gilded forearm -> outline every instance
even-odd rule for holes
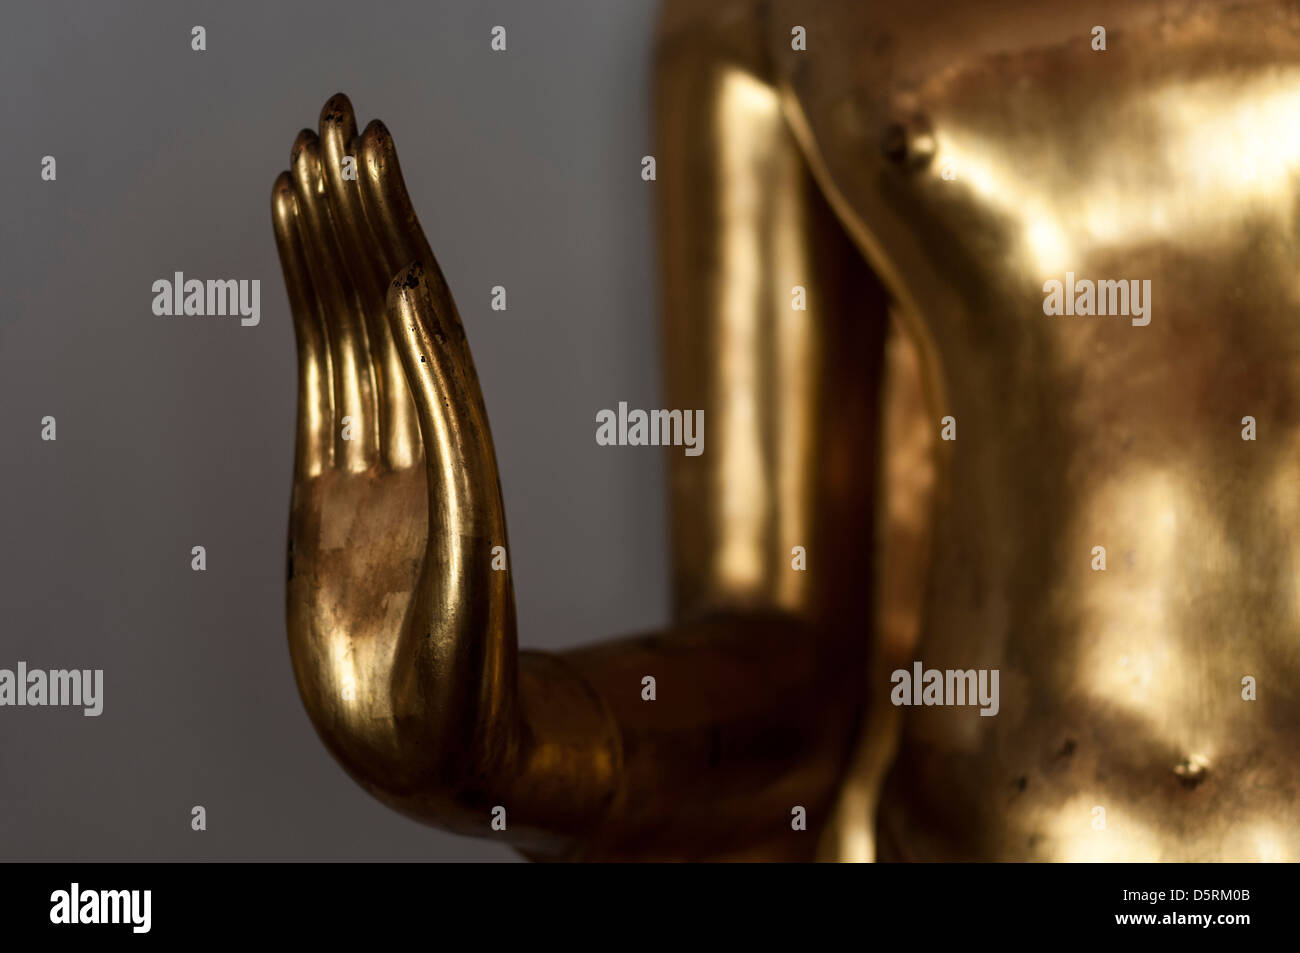
[[[845,766],[857,729],[864,678],[866,641],[859,632],[830,638],[795,618],[775,613],[717,617],[662,633],[597,645],[564,654],[563,660],[594,690],[617,731],[612,795],[599,821],[577,848],[582,855],[715,856],[791,832],[791,809],[802,805],[816,824]]]

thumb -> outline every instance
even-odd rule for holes
[[[417,412],[428,481],[428,540],[420,603],[399,652],[409,664],[399,665],[398,695],[420,712],[422,729],[436,733],[433,741],[463,751],[466,739],[484,739],[468,749],[482,752],[494,746],[489,739],[510,736],[499,729],[514,715],[516,683],[515,603],[509,575],[505,521],[496,461],[482,401],[471,367],[465,368],[464,332],[456,315],[440,313],[451,305],[449,295],[431,293],[426,266],[417,260],[402,270],[389,285],[386,313]]]

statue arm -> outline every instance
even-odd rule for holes
[[[301,609],[320,595],[290,586],[290,639],[300,691],[322,738],[357,781],[386,803],[424,821],[460,832],[504,838],[534,857],[810,857],[856,739],[865,690],[870,588],[864,555],[870,553],[876,375],[885,299],[837,228],[798,153],[757,55],[758,24],[746,34],[725,30],[737,54],[720,56],[708,32],[692,29],[661,39],[657,74],[658,171],[668,408],[703,410],[710,430],[702,456],[671,455],[675,621],[669,631],[556,654],[518,650],[510,574],[490,569],[493,546],[505,544],[505,522],[490,431],[461,321],[403,187],[391,138],[376,122],[358,140],[360,214],[373,241],[373,270],[393,275],[370,335],[380,411],[419,427],[412,460],[423,471],[428,543],[397,637],[380,635],[360,688],[373,707],[357,716],[333,692],[340,656],[356,666],[358,635],[336,636],[319,618],[338,619],[338,605]],[[314,393],[310,380],[337,380],[348,355],[326,354],[349,340],[310,320],[323,278],[327,231],[349,231],[347,184],[333,180],[325,147],[321,191],[332,214],[309,216],[313,186],[279,181],[272,211],[300,342],[300,422],[295,514],[330,436],[301,420],[337,418],[339,399]],[[345,98],[336,96],[322,113],[322,142],[345,112],[343,143],[355,130]],[[808,831],[791,830],[794,808],[807,811]],[[368,254],[345,234],[333,244]],[[791,296],[796,284],[807,292],[801,309]],[[504,809],[504,831],[492,826],[497,808]],[[654,678],[655,699],[645,698],[646,677]],[[393,394],[404,380],[411,405]]]

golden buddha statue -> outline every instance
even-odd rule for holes
[[[272,191],[275,230],[297,332],[301,382],[288,566],[288,632],[299,690],[321,738],[358,783],[398,811],[454,831],[500,837],[537,859],[1269,860],[1298,858],[1300,607],[1290,569],[1300,556],[1286,529],[1300,514],[1297,324],[1291,316],[1300,185],[1300,9],[1289,3],[1095,2],[1087,10],[1037,3],[674,2],[664,8],[656,60],[656,191],[659,210],[667,407],[704,411],[708,450],[670,455],[675,622],[671,630],[556,654],[518,651],[506,529],[492,441],[464,327],[406,194],[391,137],[378,121],[359,131],[346,97],[331,98]],[[990,673],[996,702],[980,706],[897,686],[913,672]]]

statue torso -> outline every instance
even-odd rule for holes
[[[792,119],[832,204],[906,313],[928,359],[936,433],[949,415],[955,440],[939,441],[940,482],[933,527],[933,558],[917,657],[926,668],[999,670],[999,713],[982,718],[977,707],[912,706],[881,810],[882,854],[927,859],[1123,860],[1294,859],[1300,856],[1300,540],[1300,289],[1295,270],[1300,184],[1300,17],[1288,5],[1102,4],[1083,15],[1019,4],[1006,8],[908,6],[876,12],[849,2],[806,5],[776,2],[771,16],[772,48]],[[807,52],[789,50],[791,26],[807,28]],[[1096,49],[1094,25],[1105,27],[1105,50]]]

